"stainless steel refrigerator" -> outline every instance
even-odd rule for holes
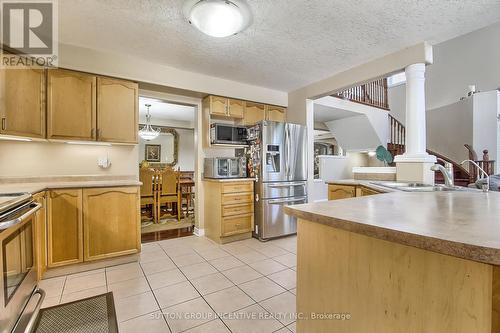
[[[256,125],[252,130],[250,154],[250,166],[257,179],[255,190],[255,221],[254,236],[262,240],[283,236],[296,233],[297,229],[296,218],[284,214],[283,210],[284,206],[307,203],[307,132],[305,126],[295,124],[264,121]]]

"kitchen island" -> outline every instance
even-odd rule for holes
[[[362,197],[286,207],[286,213],[298,217],[297,311],[300,317],[297,322],[298,332],[343,332],[356,333],[373,332],[377,333],[404,332],[500,332],[500,193],[456,192],[420,193],[395,192]]]

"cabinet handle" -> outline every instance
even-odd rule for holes
[[[97,134],[96,137],[97,135],[96,139],[99,139],[101,135],[101,131],[102,130],[98,129],[96,130]]]
[[[2,130],[6,130],[6,119],[7,118],[3,117],[2,118],[1,124]]]
[[[95,130],[93,127],[91,130],[91,138],[94,138],[95,136]]]

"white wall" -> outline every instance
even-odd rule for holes
[[[179,137],[178,156],[178,163],[173,167],[177,168],[180,167],[182,171],[194,171],[195,159],[194,129],[175,129],[177,132]],[[138,153],[139,162],[145,159],[145,144],[161,144],[161,163],[166,163],[167,156],[172,156],[172,153],[166,150],[172,147],[173,143],[171,142],[172,136],[163,134],[154,140],[148,141],[141,139],[139,140]]]
[[[473,113],[472,100],[468,99],[435,109],[427,111],[426,117],[427,129],[427,147],[431,150],[450,158],[452,160],[460,162],[468,157],[467,150],[464,148],[464,144],[473,144]]]
[[[484,149],[489,150],[489,158],[496,161],[496,173],[500,172],[498,167],[500,156],[498,153],[500,150],[500,91],[489,91],[473,95],[473,136],[472,145],[477,154],[479,159],[482,159]]]
[[[457,102],[467,93],[468,85],[475,85],[479,91],[488,91],[500,88],[500,45],[499,41],[500,31],[500,22],[493,25],[441,43],[433,46],[434,63],[426,68],[426,110],[434,109]],[[404,124],[405,120],[405,84],[389,89],[389,101],[391,112],[396,118]]]
[[[138,177],[138,150],[137,146],[127,146],[123,145],[109,146],[95,146],[73,145],[62,143],[5,141],[0,140],[0,176],[46,176],[69,175],[133,175]],[[112,164],[109,169],[102,169],[97,166],[97,158],[109,156]]]

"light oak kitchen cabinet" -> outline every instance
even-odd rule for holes
[[[286,108],[277,106],[267,105],[266,106],[266,120],[271,121],[282,122],[286,122]]]
[[[221,117],[228,118],[240,119],[244,117],[245,107],[245,101],[223,97],[210,95],[205,98],[203,102],[203,106],[206,111],[212,116],[217,116]]]
[[[266,120],[266,105],[258,103],[250,102],[246,102],[246,106],[244,116],[242,122],[243,125],[253,125],[261,121]]]
[[[47,139],[95,140],[96,136],[96,76],[89,74],[66,70],[58,69],[49,69],[47,76]]]
[[[226,243],[251,237],[252,232],[254,225],[254,181],[253,180],[235,180],[233,181],[205,180],[204,184],[205,190],[205,232],[207,237],[219,243]]]
[[[350,198],[379,194],[383,193],[368,187],[362,185],[358,185],[352,184],[354,185],[338,184],[328,184],[328,200],[334,200]]]
[[[45,85],[46,81],[45,70],[41,69],[0,69],[0,134],[18,136],[37,138],[45,138],[46,129],[45,120]]]
[[[71,264],[83,262],[83,232],[82,209],[82,189],[60,189],[58,190],[52,190],[48,191],[47,204],[47,263],[48,267],[56,267]]]
[[[140,231],[139,216],[140,208],[138,187],[113,187],[109,188],[105,188],[83,189],[83,219],[84,241],[84,260],[89,261],[108,258],[123,255],[138,253],[140,249]]]
[[[35,239],[36,261],[37,279],[41,280],[45,272],[47,267],[46,246],[46,239],[47,235],[46,224],[46,191],[40,192],[34,195],[33,198],[35,202],[41,205],[41,208],[36,212],[35,219]]]
[[[138,83],[111,78],[99,77],[97,79],[97,140],[107,142],[134,143],[138,143]]]

